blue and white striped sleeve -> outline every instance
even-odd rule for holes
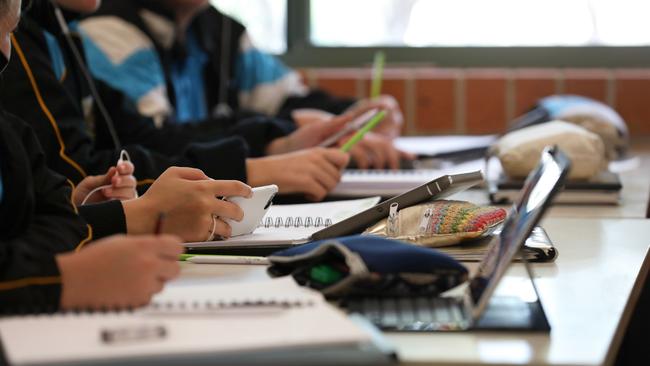
[[[240,52],[235,63],[235,84],[239,92],[239,101],[241,107],[269,115],[276,115],[288,97],[303,96],[308,93],[308,89],[302,82],[298,74],[272,55],[265,53],[254,47],[248,35],[244,33],[240,40]]]

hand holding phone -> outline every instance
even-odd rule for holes
[[[272,204],[272,200],[278,191],[277,185],[268,185],[266,186],[256,187],[252,189],[252,195],[250,198],[242,197],[227,197],[226,200],[236,204],[243,210],[244,214],[242,221],[238,222],[231,220],[225,220],[232,228],[231,237],[252,233],[257,227],[266,213],[268,209]]]
[[[328,138],[319,145],[321,147],[330,147],[340,140],[342,138],[351,133],[355,132],[361,128],[370,120],[377,114],[381,111],[378,109],[371,109],[353,120],[346,125],[340,130],[336,133]]]

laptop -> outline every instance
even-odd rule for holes
[[[535,302],[524,301],[517,297],[493,297],[494,292],[514,258],[522,249],[526,240],[531,234],[551,201],[563,184],[570,167],[569,159],[557,147],[550,147],[543,152],[539,165],[528,176],[516,202],[504,223],[500,234],[493,237],[488,250],[477,269],[470,278],[462,294],[454,296],[447,293],[434,297],[405,297],[399,298],[377,297],[350,298],[343,301],[342,305],[351,313],[358,313],[365,316],[381,329],[392,331],[458,331],[472,329],[495,329],[548,331],[550,328],[538,296]],[[536,292],[529,264],[525,262],[526,269]]]

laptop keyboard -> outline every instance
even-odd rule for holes
[[[348,312],[361,314],[382,330],[397,331],[427,331],[460,330],[468,327],[468,317],[464,316],[462,303],[456,298],[426,297],[365,297],[347,299],[342,303]]]

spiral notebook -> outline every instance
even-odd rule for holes
[[[484,159],[478,159],[467,162],[459,163],[442,164],[436,169],[413,169],[391,170],[345,170],[343,174],[340,182],[329,195],[332,197],[366,197],[370,195],[374,195],[382,197],[391,197],[399,195],[437,178],[446,175],[462,173],[473,171],[484,171],[485,167]]]
[[[307,363],[308,359],[301,359],[301,354],[348,351],[356,355],[364,348],[374,344],[373,335],[325,301],[320,294],[298,286],[291,277],[277,280],[266,280],[249,283],[218,284],[190,282],[171,285],[155,298],[150,306],[130,312],[96,313],[76,313],[0,318],[0,335],[7,362],[12,365],[129,364],[192,364],[233,365],[270,363],[279,364],[296,364]],[[368,357],[380,357],[369,362],[380,362],[381,356],[375,354]],[[276,307],[276,305],[288,301],[293,305]]]
[[[336,223],[374,206],[379,203],[380,197],[371,197],[362,199],[305,204],[275,205],[270,207],[257,229],[251,234],[234,237],[226,240],[218,241],[191,243],[185,243],[186,247],[192,249],[207,249],[259,247],[272,247],[280,245],[296,245],[308,242],[312,234],[319,230]]]

